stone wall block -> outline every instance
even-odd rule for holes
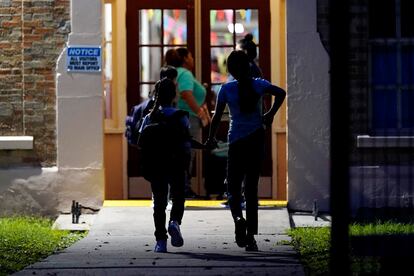
[[[11,116],[13,113],[13,108],[11,104],[6,102],[0,102],[0,116]]]

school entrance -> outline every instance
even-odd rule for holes
[[[285,38],[284,25],[284,1],[216,0],[126,0],[125,12],[126,16],[126,112],[130,113],[131,107],[147,98],[159,76],[159,71],[163,63],[164,53],[169,49],[177,47],[187,47],[193,54],[195,65],[193,73],[197,79],[207,86],[207,105],[214,111],[215,97],[221,84],[227,80],[226,59],[229,53],[236,48],[236,43],[248,33],[252,33],[258,48],[258,63],[261,68],[265,78],[285,88],[285,63],[284,44]],[[267,151],[263,166],[259,189],[259,197],[286,200],[286,154],[285,107],[280,109],[273,128],[267,130],[266,139]],[[225,156],[219,153],[201,152],[197,153],[193,167],[192,188],[197,194],[202,195],[219,193],[224,186]],[[125,150],[127,183],[124,187],[124,199],[151,198],[150,184],[140,175],[140,158],[138,150],[127,145]],[[224,116],[219,131],[219,138],[225,146],[229,118]],[[270,106],[271,102],[268,98],[263,105]],[[203,136],[208,134],[208,126],[204,131]],[[274,13],[271,17],[271,9]]]

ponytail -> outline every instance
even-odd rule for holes
[[[227,65],[229,73],[238,81],[239,103],[240,107],[240,111],[244,113],[250,113],[255,111],[257,107],[257,104],[261,96],[254,90],[253,85],[253,80],[251,74],[250,68],[249,59],[246,53],[242,51],[237,50],[232,52],[229,56],[227,60]]]

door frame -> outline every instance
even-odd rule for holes
[[[174,8],[180,3],[190,4],[194,8],[193,19],[194,24],[189,24],[189,28],[194,28],[196,35],[194,41],[188,40],[189,47],[192,42],[193,44],[192,52],[195,56],[196,60],[208,61],[211,59],[204,57],[205,51],[201,51],[202,37],[198,34],[207,32],[204,29],[206,24],[201,24],[204,9],[202,7],[208,2],[223,8],[234,8],[233,3],[237,4],[241,1],[229,0],[224,1],[216,0],[199,0],[185,1],[179,0],[175,1],[155,0],[150,1],[144,0],[114,0],[119,9],[118,29],[121,35],[119,36],[120,46],[113,54],[119,55],[121,63],[117,66],[123,70],[118,69],[120,74],[120,78],[124,80],[119,86],[118,98],[120,103],[123,103],[124,108],[118,112],[123,113],[127,113],[130,109],[130,102],[141,100],[136,95],[131,97],[131,85],[126,79],[134,78],[139,76],[131,71],[133,64],[130,62],[131,58],[129,54],[132,50],[129,42],[131,38],[124,30],[133,26],[133,15],[129,6],[133,7],[138,5],[138,2],[147,8],[153,8],[156,3],[161,7]],[[270,29],[270,35],[263,38],[263,31],[259,34],[261,45],[267,40],[270,41],[269,58],[264,61],[273,65],[270,71],[263,70],[264,75],[273,82],[286,90],[286,0],[268,0],[265,2],[270,2],[267,11],[271,15],[267,18],[271,21],[263,24]],[[271,141],[272,139],[272,156],[275,163],[272,166],[272,199],[286,200],[287,194],[286,176],[287,172],[286,161],[286,104],[284,103],[277,115],[272,130]],[[128,151],[125,141],[123,141],[123,158],[124,199],[129,197],[129,189],[127,168]],[[200,62],[196,62],[195,75],[204,80],[206,72],[202,72],[201,68],[205,65]],[[244,6],[255,8],[256,3],[248,3]],[[137,52],[134,58],[137,62],[138,56]],[[138,33],[138,25],[134,29]],[[108,171],[112,168],[106,168]],[[127,101],[129,104],[126,108]],[[126,22],[125,26],[122,22]],[[123,124],[123,121],[118,124]],[[135,15],[137,19],[137,12]]]

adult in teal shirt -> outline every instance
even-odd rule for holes
[[[190,51],[187,48],[182,47],[168,50],[165,55],[165,60],[167,65],[171,65],[177,68],[178,75],[177,76],[177,91],[178,93],[177,108],[189,112],[190,116],[190,133],[194,139],[200,141],[202,138],[202,128],[210,123],[211,119],[205,103],[206,93],[206,89],[200,82],[196,80],[192,72],[194,68],[194,60]],[[190,181],[193,161],[195,157],[195,153],[193,150],[192,155],[192,161],[188,170],[188,174],[186,186],[186,197],[195,197],[196,195],[192,190]]]

